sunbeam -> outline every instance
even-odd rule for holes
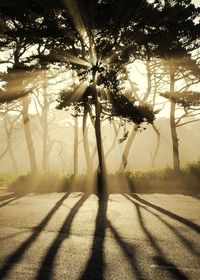
[[[200,155],[199,146],[200,97],[199,86],[200,67],[199,38],[200,24],[197,20],[200,8],[195,7],[193,0],[133,0],[58,0],[44,1],[0,0],[0,172],[0,278],[40,280],[63,279],[97,280],[112,279],[140,280],[149,279],[199,279],[199,232]]]

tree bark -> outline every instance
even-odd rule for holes
[[[27,146],[29,158],[30,165],[31,169],[31,173],[36,173],[37,171],[37,166],[35,152],[32,138],[31,134],[30,121],[28,111],[29,102],[27,96],[26,96],[22,98],[22,107],[23,105],[22,112],[23,123],[25,135]]]

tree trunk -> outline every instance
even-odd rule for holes
[[[29,157],[30,165],[32,174],[37,172],[37,168],[35,152],[33,144],[33,142],[31,134],[30,121],[28,111],[29,102],[27,97],[26,96],[22,98],[22,106],[23,106],[22,110],[22,114],[24,129],[27,146]]]
[[[94,89],[95,105],[95,133],[97,146],[98,160],[99,164],[98,169],[98,173],[97,192],[100,198],[103,195],[105,195],[105,165],[103,151],[102,143],[101,130],[101,122],[100,117],[101,113],[101,109],[99,101],[98,94],[96,87],[96,74],[94,70],[93,75],[93,85]]]
[[[78,173],[78,117],[75,117],[74,120],[74,176],[77,177]]]
[[[152,73],[150,65],[150,58],[148,55],[146,62],[147,80],[147,90],[143,98],[142,99],[140,98],[139,97],[129,78],[128,79],[130,83],[132,90],[133,91],[136,98],[141,106],[146,102],[151,92],[152,86]],[[134,125],[131,133],[129,136],[127,141],[125,147],[122,157],[121,163],[120,166],[120,171],[124,171],[126,169],[128,162],[128,158],[130,150],[137,133],[136,129],[136,125]]]
[[[0,156],[0,159],[1,161],[8,151],[11,161],[11,162],[13,166],[14,171],[17,173],[19,172],[19,170],[16,159],[15,158],[12,148],[11,139],[11,135],[9,135],[11,134],[7,135],[7,144],[6,148]]]
[[[15,158],[11,145],[11,143],[9,143],[9,151],[8,149],[10,157],[13,167],[14,170],[17,174],[19,171],[19,170],[16,159]]]
[[[13,165],[13,168],[16,173],[20,172],[19,171],[16,159],[15,158],[12,148],[12,137],[14,122],[16,121],[12,122],[8,113],[7,116],[4,120],[5,120],[5,126],[7,137],[7,144],[8,150],[12,165]],[[11,125],[9,126],[8,127],[8,122]]]
[[[112,143],[110,147],[105,154],[105,160],[107,158],[110,153],[111,153],[115,146],[117,138],[119,131],[119,126],[117,130],[115,123],[113,122],[115,121],[112,122],[115,135]]]
[[[175,172],[179,172],[180,171],[180,167],[179,150],[179,146],[177,134],[176,130],[175,113],[175,109],[176,105],[174,101],[172,100],[170,100],[170,126],[172,143],[173,155],[173,168]],[[170,73],[170,94],[173,95],[174,93],[175,82],[174,73]]]
[[[156,126],[154,125],[156,124],[152,124],[152,126],[155,132],[157,137],[157,141],[155,150],[152,157],[152,167],[155,167],[155,163],[158,153],[160,145],[160,133]]]
[[[48,112],[49,106],[47,96],[47,86],[46,75],[44,79],[43,92],[43,103],[44,101],[42,112],[42,119],[43,135],[42,139],[43,143],[42,158],[42,165],[43,171],[47,171],[48,169],[48,154],[47,150],[48,132]]]
[[[130,150],[130,149],[135,138],[137,133],[135,124],[134,127],[132,129],[131,134],[130,134],[126,143],[124,151],[122,156],[122,160],[120,166],[120,171],[124,171],[126,169],[128,162],[128,158]]]
[[[88,135],[87,120],[88,112],[87,108],[84,107],[83,120],[83,139],[84,151],[86,160],[87,170],[87,174],[91,173],[92,171],[92,165],[90,152],[88,140]]]
[[[96,97],[95,112],[96,117],[95,122],[95,133],[97,146],[97,150],[99,163],[99,168],[98,168],[100,173],[102,173],[104,170],[103,162],[102,145],[101,131],[100,116],[100,111],[98,97]]]
[[[8,151],[8,144],[5,149],[1,154],[0,156],[0,160],[2,160],[4,156],[5,156]]]

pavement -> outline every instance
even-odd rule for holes
[[[150,279],[154,280],[159,279],[200,279],[200,196],[189,196],[177,194],[170,195],[162,194],[137,194],[133,193],[111,194],[100,201],[96,195],[79,192],[17,195],[13,193],[0,192],[0,279],[25,280],[44,280],[48,279],[69,280],[82,279],[94,280],[106,279],[113,280]]]

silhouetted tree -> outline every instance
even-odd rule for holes
[[[61,98],[62,108],[64,108],[64,98],[69,104],[69,91],[71,91],[72,98],[71,102],[76,103],[77,110],[80,110],[85,120],[88,114],[94,113],[94,122],[99,164],[99,174],[103,173],[105,168],[101,134],[101,120],[106,118],[110,120],[115,117],[140,125],[144,121],[152,123],[154,119],[154,115],[152,109],[144,104],[137,105],[136,100],[129,98],[123,83],[126,79],[125,74],[127,65],[133,62],[135,58],[144,59],[154,57],[161,58],[164,62],[170,77],[170,93],[174,93],[175,76],[183,64],[183,60],[189,56],[189,52],[198,47],[197,38],[199,30],[199,25],[193,22],[199,11],[188,0],[176,1],[169,0],[164,2],[160,0],[152,1],[141,0],[131,1],[110,0],[102,1],[93,0],[61,1],[34,1],[30,0],[16,1],[1,1],[0,7],[5,19],[2,23],[4,35],[13,37],[17,40],[23,38],[23,44],[34,46],[42,45],[43,51],[29,55],[26,61],[36,72],[42,63],[51,64],[58,67],[63,66],[69,71],[74,70],[80,83],[78,87],[69,89],[67,84],[65,93],[63,92]],[[175,103],[171,100],[171,111],[170,118],[174,160],[174,169],[179,170],[178,151],[178,141],[174,124]],[[18,28],[7,30],[3,27],[13,19]],[[150,93],[150,86],[146,91]]]
[[[65,12],[61,11],[57,11],[54,22],[54,28],[58,28],[58,33],[62,31],[62,37],[58,39],[57,43],[46,58],[52,61],[63,62],[67,62],[69,67],[77,71],[80,81],[86,81],[86,86],[79,94],[79,100],[87,92],[87,88],[91,89],[91,93],[85,103],[92,102],[95,114],[95,129],[99,162],[99,171],[101,174],[104,168],[101,138],[101,115],[111,112],[110,117],[117,116],[137,123],[138,124],[144,121],[148,121],[148,115],[152,111],[147,107],[139,107],[133,102],[124,96],[119,84],[120,75],[123,75],[123,70],[127,63],[131,63],[131,58],[140,48],[137,38],[143,34],[142,25],[144,30],[146,15],[143,10],[145,9],[149,12],[149,6],[146,1],[135,1],[134,3],[127,1],[130,6],[129,12],[123,17],[119,13],[119,6],[125,11],[125,4],[118,1],[98,2],[92,1],[73,2],[67,2],[67,8]],[[59,28],[59,18],[62,19],[62,30]],[[63,33],[67,29],[71,31],[70,39],[68,33]],[[113,15],[113,9],[117,13]],[[74,91],[74,97],[77,91]],[[76,18],[72,16],[76,14]],[[79,87],[83,86],[83,82]]]
[[[155,25],[156,30],[154,36],[154,44],[156,45],[155,54],[163,59],[164,64],[169,77],[170,88],[169,91],[172,96],[175,94],[176,78],[179,73],[180,69],[188,67],[188,63],[190,56],[189,52],[193,51],[199,47],[198,39],[200,34],[200,24],[195,22],[195,20],[199,14],[200,9],[195,7],[190,1],[186,0],[178,1],[169,0],[167,1],[154,1],[154,6],[156,7],[158,15],[158,20]],[[173,167],[175,171],[180,171],[180,164],[178,143],[178,139],[176,129],[175,112],[176,104],[171,98],[170,103],[171,103],[170,112],[170,121],[171,135],[173,150]]]

